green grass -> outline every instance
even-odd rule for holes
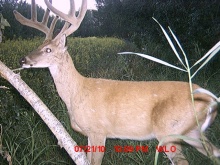
[[[4,89],[0,89],[0,123],[3,127],[2,134],[2,139],[3,149],[9,152],[15,165],[25,164],[30,165],[57,164],[74,164],[65,151],[57,146],[57,140],[40,118],[28,104],[8,82],[0,78],[0,86],[5,86],[11,88],[8,90]],[[187,75],[166,67],[133,55],[119,55],[116,53],[127,51],[139,52],[134,45],[126,41],[114,38],[98,38],[93,37],[89,38],[68,38],[68,51],[71,54],[77,69],[82,75],[89,77],[98,77],[122,80],[170,80],[187,81]],[[49,108],[63,124],[78,145],[87,145],[87,138],[71,129],[66,107],[59,97],[57,93],[48,69],[27,69],[20,72],[22,78],[39,96]],[[156,140],[139,142],[139,141],[108,139],[106,143],[106,152],[103,161],[103,165],[135,165],[154,164],[155,149],[158,143]],[[4,62],[10,68],[14,69],[19,67],[18,60],[36,48],[42,41],[41,37],[30,40],[16,40],[10,41],[0,44],[0,60]],[[194,82],[208,89],[219,96],[220,87],[219,83],[220,75],[220,70],[214,70],[207,67],[199,73]],[[214,164],[210,159],[202,155],[193,148],[185,144],[184,152],[191,165],[204,164]],[[208,137],[214,144],[220,148],[220,119],[218,115],[214,123],[207,132]],[[122,146],[134,146],[145,145],[149,146],[149,152],[145,153],[140,152],[124,153],[117,153],[113,147],[117,145]],[[157,55],[162,51],[164,56],[166,55],[168,59],[173,57],[170,53],[169,47],[166,50],[162,44],[149,43],[147,52],[154,55],[153,50],[158,52],[154,53]],[[159,153],[159,165],[169,164],[169,161],[163,153]],[[4,165],[8,164],[6,160],[0,157],[0,164]],[[200,54],[198,53],[194,59],[199,59]],[[199,50],[198,46],[196,49]]]

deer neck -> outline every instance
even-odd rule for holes
[[[74,65],[72,59],[67,51],[64,51],[66,52],[62,55],[62,59],[58,59],[56,64],[53,65],[49,67],[50,72],[52,76],[57,89],[58,93],[62,99],[66,104],[68,109],[71,107],[71,99],[75,99],[73,98],[76,97],[81,88],[83,80],[84,77],[77,72],[79,71],[76,70]]]

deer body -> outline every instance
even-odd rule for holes
[[[152,126],[160,125],[163,127],[171,121],[178,131],[183,124],[187,125],[187,120],[181,116],[190,116],[194,117],[189,90],[189,84],[184,82],[159,81],[155,82],[142,82],[122,81],[101,79],[87,78],[78,73],[68,52],[66,51],[64,53],[58,52],[55,54],[49,56],[58,58],[59,60],[48,59],[53,63],[49,67],[50,72],[54,80],[58,93],[67,106],[73,128],[77,130],[77,126],[81,133],[88,136],[89,132],[99,133],[105,134],[106,137],[126,138],[131,138],[139,140],[149,139],[149,137],[155,136]],[[175,112],[175,117],[170,115],[176,109],[178,110],[177,115]],[[65,45],[66,44],[62,44],[63,47],[58,50],[66,50]],[[211,99],[202,106],[207,106]],[[96,132],[98,127],[104,127],[97,132]],[[194,89],[199,88],[200,87],[194,84]],[[170,89],[176,89],[175,93]],[[32,60],[32,55],[28,57]],[[174,130],[168,130],[172,133]],[[26,64],[30,65],[27,60]],[[34,56],[37,54],[35,50]],[[189,108],[189,112],[185,110]],[[160,116],[156,114],[160,112]],[[127,130],[128,132],[122,133]],[[180,107],[184,107],[181,110]],[[41,63],[38,58],[39,63]]]
[[[71,27],[67,22],[59,35],[54,39],[50,38],[51,30],[46,30],[47,40],[39,48],[31,53],[20,61],[23,68],[36,67],[34,68],[48,67],[53,78],[59,95],[66,104],[70,118],[72,128],[77,131],[88,137],[88,146],[105,146],[106,138],[114,138],[140,140],[146,140],[154,138],[161,140],[165,137],[172,134],[184,135],[199,140],[201,136],[200,130],[204,131],[213,121],[217,113],[216,109],[217,105],[216,100],[207,94],[194,94],[195,104],[195,112],[194,110],[189,89],[189,84],[184,82],[164,81],[147,82],[123,81],[101,79],[91,78],[87,78],[78,73],[68,52],[66,46],[66,34],[70,34],[71,29],[73,31],[77,29],[75,26]],[[176,152],[166,152],[168,157],[174,164],[188,164],[184,156],[181,151],[180,139],[173,137],[169,137],[164,140],[163,146],[176,146]],[[100,165],[104,154],[103,152],[88,152],[87,156],[92,165]],[[32,23],[15,12],[15,16],[21,23],[25,22],[29,22],[30,26],[40,28],[44,32],[45,26],[37,22]],[[207,154],[206,150],[201,142],[196,141],[184,140],[206,156]],[[84,4],[78,17],[74,18],[74,23],[75,21],[78,27],[85,13],[85,4]],[[220,157],[220,151],[209,142],[211,155],[216,157]],[[45,0],[45,2],[50,9],[58,15],[66,17],[63,13],[56,11],[49,2]],[[55,23],[57,18],[55,18],[52,24],[50,29],[54,29]],[[194,90],[201,88],[197,85],[192,85]],[[70,15],[75,14],[74,9],[71,8]],[[44,21],[49,14],[47,9],[46,15]],[[209,140],[204,137],[205,142]],[[71,5],[75,4],[71,1]],[[35,0],[32,0],[33,5]],[[196,121],[197,116],[198,122]]]

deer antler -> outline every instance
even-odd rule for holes
[[[54,17],[53,21],[51,23],[50,28],[47,26],[49,17],[50,10],[47,8],[46,12],[45,12],[43,17],[42,22],[38,22],[37,19],[37,12],[36,7],[35,0],[32,0],[31,5],[31,19],[28,19],[23,16],[18,12],[15,9],[14,12],[15,18],[22,24],[39,30],[46,34],[46,36],[45,40],[51,40],[53,36],[53,32],[57,21],[58,20],[58,16]],[[49,0],[50,5],[52,4],[52,0]]]
[[[66,36],[68,36],[78,29],[86,13],[87,9],[87,0],[82,0],[82,2],[80,10],[78,15],[76,17],[75,12],[75,5],[74,0],[70,0],[70,10],[69,14],[65,14],[62,12],[53,7],[51,3],[47,0],[45,0],[45,4],[46,4],[48,9],[49,9],[58,16],[65,20],[66,22],[60,33],[56,36],[60,36],[62,34],[66,34]]]

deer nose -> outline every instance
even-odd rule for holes
[[[22,67],[23,65],[24,64],[26,63],[26,58],[24,57],[20,59],[19,63]]]

